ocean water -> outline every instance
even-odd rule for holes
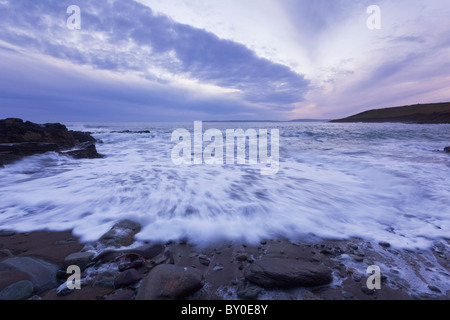
[[[340,239],[359,237],[373,241],[389,241],[393,246],[405,248],[427,248],[433,241],[450,237],[450,155],[436,151],[450,145],[450,125],[378,124],[334,124],[323,122],[280,123],[274,122],[203,123],[204,130],[215,127],[225,133],[225,129],[280,129],[280,166],[277,175],[262,175],[259,165],[174,165],[170,155],[175,144],[170,141],[174,129],[185,128],[193,132],[193,123],[72,123],[66,125],[73,130],[88,131],[104,142],[96,145],[98,150],[106,158],[77,160],[54,153],[32,156],[0,170],[0,229],[11,229],[23,232],[43,229],[56,230],[71,229],[86,242],[96,240],[116,222],[123,219],[132,219],[144,226],[137,236],[139,240],[174,240],[187,237],[194,243],[203,244],[221,240],[256,242],[263,238],[285,237],[295,240],[313,237]],[[150,130],[150,133],[112,133],[124,130]]]

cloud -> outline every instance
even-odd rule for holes
[[[310,82],[302,75],[293,71],[288,67],[257,56],[254,52],[242,44],[220,38],[210,32],[175,22],[166,16],[154,14],[151,9],[136,2],[120,0],[112,1],[78,1],[82,14],[82,29],[78,31],[70,31],[65,27],[67,2],[45,0],[33,2],[17,0],[9,2],[6,7],[0,7],[0,15],[5,18],[0,20],[0,37],[3,41],[30,52],[38,53],[96,69],[117,72],[126,75],[132,73],[145,79],[165,84],[174,92],[179,83],[189,84],[192,91],[215,87],[220,94],[227,89],[230,93],[227,109],[232,116],[239,113],[232,104],[246,106],[241,113],[254,113],[252,104],[260,104],[270,111],[287,108],[292,104],[303,101]],[[163,105],[159,95],[149,97],[148,103]],[[182,101],[186,95],[195,96],[187,90],[180,90],[178,95]],[[191,111],[202,109],[205,113],[211,109],[194,106],[196,102],[192,102]],[[225,108],[216,107],[221,103],[216,103],[214,108],[218,114],[226,113]],[[182,102],[180,109],[187,108],[187,104]],[[170,106],[176,110],[178,101]],[[218,101],[224,98],[217,96]]]

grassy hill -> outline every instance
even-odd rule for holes
[[[450,123],[450,102],[444,102],[446,103],[422,104],[406,106],[371,110],[345,118],[331,121],[332,122],[340,123],[361,122],[369,122],[373,123],[392,122],[415,123]]]

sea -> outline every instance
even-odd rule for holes
[[[90,132],[99,141],[96,146],[103,159],[74,159],[56,152],[32,156],[0,169],[0,228],[22,232],[38,230],[71,230],[84,241],[95,241],[118,221],[128,218],[143,225],[137,239],[143,241],[164,241],[185,239],[201,245],[224,240],[255,243],[263,239],[285,238],[295,241],[311,239],[347,239],[356,237],[372,241],[385,241],[398,248],[427,248],[435,241],[450,238],[450,155],[443,152],[444,147],[450,146],[450,124],[427,125],[390,123],[379,124],[312,122],[203,122],[203,130],[217,129],[224,133],[231,129],[279,131],[279,167],[275,175],[262,175],[260,165],[231,163],[217,164],[174,164],[171,152],[178,143],[172,139],[173,132],[179,128],[194,133],[194,122],[166,123],[65,123],[69,129]]]

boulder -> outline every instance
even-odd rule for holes
[[[40,259],[28,257],[14,257],[5,260],[0,263],[0,270],[16,270],[25,273],[33,284],[35,289],[38,294],[47,290],[58,287],[58,284],[56,275],[58,271],[59,267],[46,261]]]
[[[136,296],[136,300],[171,300],[182,299],[194,293],[203,287],[204,283],[204,278],[202,272],[197,269],[189,267],[183,267],[167,264],[162,264],[157,266],[143,279]]]
[[[137,223],[130,220],[122,220],[114,225],[111,229],[102,236],[99,240],[100,243],[107,247],[124,247],[129,246],[134,243],[135,239],[134,238],[135,235],[140,232],[141,228],[140,224]]]
[[[128,286],[137,282],[141,280],[141,277],[139,273],[136,269],[128,269],[123,272],[120,273],[115,279],[114,284],[115,288],[119,288]]]
[[[445,153],[450,153],[450,147],[445,147],[444,150]]]
[[[17,282],[10,285],[1,291],[0,292],[0,300],[24,300],[29,298],[33,294],[34,288],[33,283],[27,280],[24,280]]]
[[[64,259],[64,267],[67,268],[68,266],[75,265],[77,266],[83,271],[90,262],[92,258],[93,258],[95,254],[91,252],[79,252],[71,254]]]
[[[332,277],[331,270],[319,264],[301,260],[277,258],[263,258],[254,262],[244,273],[246,279],[264,288],[284,288],[307,287],[313,287],[328,284],[332,282]]]

